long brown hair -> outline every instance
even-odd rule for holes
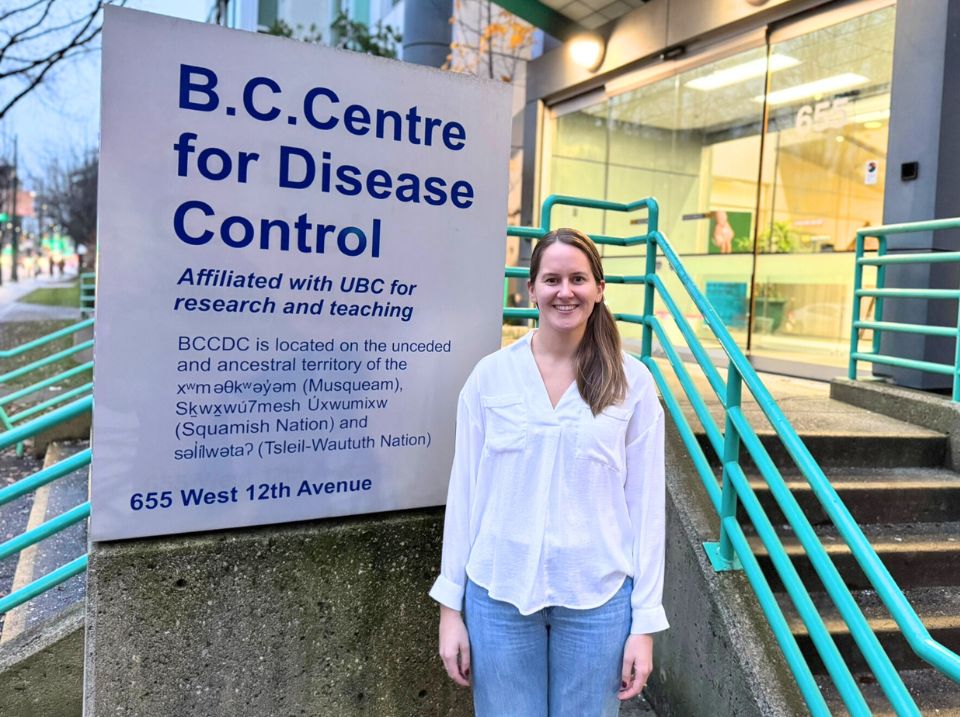
[[[612,314],[602,299],[596,303],[587,321],[584,335],[578,347],[576,357],[576,374],[579,393],[591,409],[596,416],[608,406],[621,402],[626,395],[627,381],[623,367],[620,337]],[[592,276],[599,284],[603,279],[602,263],[597,248],[587,235],[578,230],[570,228],[559,228],[548,233],[537,242],[532,254],[530,269],[530,282],[534,283],[539,272],[543,253],[550,246],[556,243],[562,243],[580,250],[588,259]]]

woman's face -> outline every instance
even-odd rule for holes
[[[594,279],[587,256],[575,246],[557,242],[548,247],[541,256],[539,271],[535,279],[527,284],[532,299],[540,310],[540,329],[564,333],[582,331],[596,303],[603,298],[604,281],[598,282]]]

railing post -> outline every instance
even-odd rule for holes
[[[883,320],[883,307],[884,299],[877,296],[874,307],[874,321],[879,322]],[[877,268],[877,289],[885,288],[885,283],[886,265],[880,264]],[[876,354],[880,354],[880,347],[881,331],[874,329],[873,333],[872,348],[872,353]],[[885,235],[877,236],[878,242],[878,257],[887,255],[887,238]]]
[[[740,448],[740,436],[729,413],[732,408],[739,408],[741,404],[742,378],[732,360],[728,365],[726,388],[725,412],[726,416],[725,423],[720,522],[719,560],[725,569],[734,569],[736,558],[730,537],[725,527],[725,519],[729,517],[736,518],[738,500],[736,491],[729,476],[729,464],[739,464]]]
[[[641,358],[651,358],[652,348],[652,336],[653,330],[651,322],[654,310],[655,290],[652,279],[656,272],[657,245],[655,232],[650,232],[646,244],[646,260],[644,293],[643,324],[641,347]]]
[[[858,232],[856,236],[855,264],[851,326],[850,355],[848,367],[848,378],[856,381],[857,373],[857,361],[853,355],[859,351],[859,331],[856,324],[860,321],[861,305],[861,298],[859,294],[862,287],[863,266],[859,263],[863,255],[864,236]]]
[[[720,538],[718,543],[704,543],[704,547],[714,569],[718,572],[744,569],[735,553],[732,541],[726,526],[726,518],[732,518],[735,522],[738,505],[738,497],[729,472],[729,466],[739,466],[740,446],[740,436],[730,413],[731,409],[739,409],[741,404],[742,384],[742,377],[731,358],[728,365],[725,400],[725,427],[722,460],[722,482],[719,512],[720,522]]]
[[[952,400],[955,402],[960,401],[960,302],[958,302],[958,315],[955,354],[953,378],[952,391]]]

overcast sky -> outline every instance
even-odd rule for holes
[[[14,136],[18,137],[20,174],[29,190],[29,177],[40,173],[48,158],[68,152],[73,148],[80,150],[97,145],[99,122],[100,55],[98,50],[69,61],[58,70],[55,77],[27,96],[4,118],[2,131],[6,144],[11,143]],[[214,0],[128,0],[128,7],[200,21],[206,20]]]

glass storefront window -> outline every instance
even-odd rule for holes
[[[791,38],[743,51],[652,81],[640,87],[555,116],[547,129],[541,196],[558,193],[628,202],[651,194],[661,202],[661,228],[740,345],[754,355],[811,363],[845,364],[852,302],[853,241],[857,228],[881,222],[895,9],[889,7]],[[554,226],[571,225],[592,232],[623,236],[644,232],[633,216],[565,208],[555,213]],[[605,265],[610,274],[638,274],[644,271],[643,248],[604,247]],[[637,312],[638,291],[612,286],[608,292],[613,310]],[[672,292],[695,330],[709,338],[698,312],[677,285]],[[622,326],[626,339],[639,338],[639,330]],[[676,282],[670,272],[662,273],[669,288]]]
[[[783,357],[804,362],[843,366],[848,354],[852,303],[853,249],[857,229],[882,223],[884,183],[895,14],[890,7],[784,41],[771,43],[770,52],[797,58],[797,65],[771,76],[767,97],[768,113],[762,168],[760,223],[751,350],[755,356]]]
[[[559,194],[600,198],[605,196],[605,170],[608,159],[607,109],[603,104],[590,110],[570,113],[553,119],[550,133],[552,141],[547,176],[550,189],[546,194]],[[604,233],[603,215],[600,211],[560,206],[553,211],[553,227],[572,226],[590,233]]]

